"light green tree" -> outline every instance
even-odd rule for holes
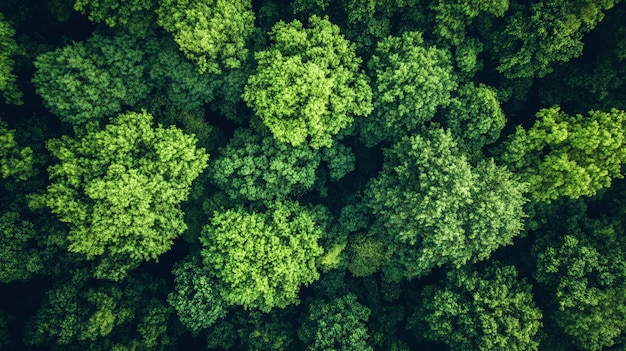
[[[361,59],[356,56],[353,46],[340,34],[338,27],[325,18],[311,16],[307,28],[298,20],[288,23],[278,22],[269,34],[273,43],[268,49],[255,53],[255,58],[258,62],[257,72],[250,77],[244,89],[243,99],[254,111],[279,141],[289,143],[295,146],[307,143],[315,149],[333,144],[333,137],[352,124],[355,116],[367,116],[371,111],[371,91],[364,74],[360,72]]]
[[[183,52],[188,58],[196,63],[200,72],[221,73],[224,68],[228,69],[239,68],[248,56],[247,40],[254,30],[254,22],[255,18],[250,0],[159,0],[158,17],[158,24],[173,35],[175,40]]]
[[[528,131],[518,126],[515,133],[505,142],[501,159],[511,170],[519,174],[530,186],[530,193],[535,200],[548,202],[562,196],[567,196],[574,199],[583,196],[592,196],[600,189],[609,187],[613,178],[622,178],[621,167],[626,160],[626,148],[624,136],[624,124],[626,120],[626,112],[614,109],[609,112],[591,111],[585,116],[579,114],[571,116],[562,111],[556,106],[551,108],[541,109],[536,115],[537,120]]]
[[[369,230],[370,234],[386,242],[387,249],[391,254],[391,261],[382,267],[393,279],[419,277],[429,273],[434,267],[446,264],[457,267],[466,263],[486,259],[498,247],[512,243],[512,239],[521,232],[522,224],[525,186],[519,182],[505,168],[496,166],[493,161],[485,160],[473,168],[459,150],[450,132],[435,128],[423,136],[406,137],[385,151],[385,161],[381,173],[367,184],[365,202],[376,220]]]
[[[450,93],[457,86],[452,69],[450,53],[432,46],[427,47],[420,32],[406,32],[400,37],[389,37],[379,42],[375,52],[368,65],[374,78],[372,83],[373,89],[373,112],[367,119],[361,120],[361,137],[367,146],[373,146],[382,141],[394,142],[423,128],[425,123],[434,117],[438,107],[447,105],[450,101]]]
[[[201,238],[203,263],[217,279],[221,295],[229,304],[242,306],[247,309],[252,308],[267,312],[276,307],[282,308],[298,302],[298,291],[302,285],[308,285],[319,278],[315,260],[325,251],[317,242],[325,234],[322,224],[327,220],[320,217],[320,211],[304,207],[295,202],[277,202],[269,205],[266,212],[257,212],[239,208],[214,213],[209,225],[205,226]]]
[[[357,351],[373,351],[373,347],[368,344],[369,335],[365,323],[369,319],[370,309],[358,302],[356,296],[351,293],[342,297],[336,298],[328,302],[321,300],[315,300],[309,307],[309,312],[298,331],[298,336],[307,346],[307,350],[315,351],[328,350]]]
[[[21,104],[22,102],[22,94],[17,85],[17,76],[13,73],[13,69],[15,62],[14,56],[22,51],[14,39],[15,31],[7,19],[4,16],[0,11],[0,92],[4,97],[6,103]]]
[[[61,221],[70,224],[69,241],[69,251],[83,254],[89,261],[99,257],[104,260],[100,266],[104,271],[96,274],[116,280],[124,276],[126,270],[146,260],[154,259],[169,250],[173,242],[186,228],[178,204],[186,199],[192,182],[207,165],[208,156],[203,149],[196,148],[196,139],[175,128],[152,127],[152,116],[143,112],[121,114],[101,131],[96,124],[88,124],[84,134],[76,138],[65,137],[48,141],[48,149],[61,162],[49,168],[52,184],[48,186],[47,193],[39,199],[55,213]],[[124,267],[115,267],[118,258]]]
[[[520,279],[514,266],[492,265],[481,271],[468,268],[449,271],[443,281],[437,285],[428,285],[422,290],[418,311],[409,318],[410,328],[416,331],[419,337],[446,344],[452,351],[487,350],[538,350],[539,341],[537,333],[541,327],[542,313],[535,305],[530,285],[524,279]]]

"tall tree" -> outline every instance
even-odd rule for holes
[[[255,53],[255,58],[258,62],[257,72],[250,77],[244,91],[243,98],[279,141],[289,143],[295,146],[307,143],[315,149],[333,144],[333,137],[352,124],[355,116],[367,116],[371,111],[371,92],[365,76],[360,70],[361,59],[356,56],[353,46],[340,34],[338,27],[325,18],[311,16],[307,28],[298,20],[288,23],[278,22],[269,34],[273,44],[267,49]]]
[[[196,139],[175,128],[152,127],[152,116],[143,112],[122,114],[117,117],[101,131],[96,124],[88,124],[84,134],[74,139],[66,136],[48,141],[48,148],[61,162],[49,168],[51,184],[40,200],[56,214],[60,220],[70,224],[69,251],[84,254],[89,261],[99,257],[103,260],[97,275],[114,279],[122,278],[127,270],[143,261],[156,258],[170,249],[174,239],[186,229],[178,204],[186,199],[192,182],[207,165],[208,156],[203,149],[195,148]]]
[[[406,137],[385,151],[385,162],[380,174],[368,183],[365,194],[365,201],[375,218],[374,225],[369,228],[370,233],[385,241],[392,258],[382,269],[392,276],[412,278],[428,274],[434,267],[446,264],[458,267],[466,263],[486,259],[498,247],[512,243],[512,239],[521,232],[522,224],[525,186],[519,182],[504,168],[496,166],[491,160],[482,162],[473,168],[459,150],[450,132],[435,128],[423,136]]]
[[[609,112],[590,111],[588,117],[579,114],[571,116],[561,111],[559,106],[541,110],[536,115],[537,119],[530,129],[526,130],[518,126],[515,133],[505,143],[501,157],[511,170],[521,175],[522,179],[529,183],[531,196],[538,201],[550,201],[564,195],[574,199],[583,196],[592,196],[600,189],[609,187],[613,178],[622,178],[621,167],[626,160],[626,147],[624,133],[624,124],[626,120],[626,112],[614,109]]]
[[[325,213],[317,209],[310,209],[302,206],[295,202],[278,202],[270,204],[266,212],[258,212],[237,208],[215,213],[209,225],[205,226],[200,240],[203,246],[202,255],[204,264],[217,279],[221,295],[229,304],[242,306],[247,309],[254,308],[266,312],[275,307],[283,308],[298,301],[298,291],[302,285],[308,285],[319,278],[315,260],[325,251],[317,242],[324,234]]]
[[[448,272],[445,279],[438,285],[429,285],[424,288],[417,312],[410,317],[409,322],[413,330],[417,331],[419,337],[446,344],[452,351],[479,350],[537,350],[539,344],[537,332],[541,326],[542,313],[534,303],[530,285],[523,279],[519,279],[514,266],[506,266],[492,265],[481,271],[470,269],[452,270]]]

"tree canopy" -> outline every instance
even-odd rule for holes
[[[173,240],[186,229],[178,204],[186,199],[192,182],[207,165],[208,156],[203,150],[195,147],[195,137],[186,135],[178,128],[152,127],[152,117],[145,112],[137,113],[120,114],[102,130],[95,124],[88,124],[84,135],[74,138],[66,136],[48,142],[49,151],[61,161],[49,169],[50,177],[53,182],[42,197],[43,203],[64,222],[70,225],[68,250],[85,255],[90,260],[100,257],[113,262],[120,258],[122,267],[113,268],[113,272],[102,272],[98,274],[116,279],[125,274],[125,270],[145,260],[154,259],[170,249]]]

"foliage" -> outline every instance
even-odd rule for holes
[[[43,262],[37,249],[30,246],[30,242],[34,239],[37,233],[32,223],[22,220],[17,212],[5,212],[0,217],[0,283],[6,283],[19,280],[24,281],[31,279],[34,275],[43,268]]]
[[[567,196],[574,199],[583,196],[592,196],[599,190],[610,186],[612,178],[621,178],[621,166],[626,160],[626,148],[624,144],[624,122],[626,118],[626,112],[614,109],[609,112],[590,111],[588,116],[577,115],[573,116],[567,115],[557,106],[541,110],[536,114],[537,119],[532,127],[527,131],[519,125],[514,134],[507,140],[501,157],[511,170],[521,175],[524,180],[530,184],[530,193],[535,200],[548,202],[562,196]]]
[[[582,35],[594,28],[604,17],[603,11],[611,9],[619,0],[588,0],[569,2],[558,0],[539,0],[531,2],[524,6],[518,5],[512,8],[513,12],[506,20],[506,24],[502,30],[492,30],[493,45],[492,47],[495,58],[499,62],[498,71],[502,72],[507,78],[543,77],[552,72],[555,64],[559,62],[566,62],[581,55],[583,46]]]
[[[110,27],[127,27],[131,33],[140,37],[146,37],[149,33],[154,22],[154,12],[156,4],[154,0],[90,0],[75,0],[74,9],[88,15],[89,20],[96,22],[103,22]]]
[[[248,129],[238,129],[218,157],[212,164],[209,170],[211,176],[216,185],[225,191],[232,199],[253,201],[260,200],[268,201],[276,199],[280,200],[291,194],[295,194],[311,190],[316,179],[315,171],[320,163],[320,154],[307,145],[294,146],[280,142],[267,133],[261,133]]]
[[[369,232],[384,238],[393,256],[391,264],[398,268],[389,268],[388,273],[399,270],[400,274],[409,278],[419,277],[429,273],[434,267],[449,264],[458,267],[466,263],[488,258],[492,251],[503,245],[511,244],[513,238],[522,230],[522,223],[525,186],[517,181],[507,170],[487,160],[472,168],[460,151],[450,133],[437,128],[424,136],[406,137],[385,151],[385,161],[382,172],[367,185],[365,201],[376,218],[376,222]]]
[[[355,116],[367,116],[371,111],[371,92],[365,76],[359,71],[360,60],[355,54],[354,49],[350,44],[339,32],[339,28],[327,19],[313,16],[309,19],[309,27],[305,28],[301,22],[296,20],[289,23],[278,22],[269,34],[273,44],[267,49],[255,53],[255,58],[258,62],[257,72],[250,77],[244,91],[243,98],[278,140],[296,146],[306,142],[315,149],[332,146],[334,135],[351,125]]]
[[[124,105],[133,105],[145,97],[150,90],[145,78],[144,51],[140,49],[137,38],[124,34],[119,34],[112,37],[96,35],[84,42],[80,42],[42,54],[34,62],[36,69],[33,81],[38,94],[42,97],[47,108],[66,122],[77,125],[110,117],[121,111]]]
[[[175,291],[168,296],[168,302],[177,310],[179,320],[194,333],[198,333],[202,329],[206,329],[210,327],[219,319],[224,317],[227,311],[225,302],[221,297],[207,269],[204,268],[199,257],[194,256],[175,265],[173,272],[176,284]]]
[[[361,122],[361,132],[362,138],[367,146],[373,146],[382,141],[394,142],[423,128],[424,124],[434,117],[438,107],[447,105],[450,100],[450,93],[457,86],[452,70],[449,53],[435,47],[427,47],[424,43],[420,32],[406,32],[400,37],[389,37],[379,42],[375,52],[369,63],[369,67],[374,77],[373,84],[373,102],[374,110],[371,116]]]
[[[188,58],[196,63],[200,72],[221,73],[224,68],[228,69],[239,68],[246,59],[248,52],[246,41],[253,31],[255,18],[250,0],[160,0],[160,5],[157,11],[159,25],[172,34],[176,42]]]
[[[433,341],[445,343],[452,350],[537,350],[539,344],[536,335],[541,325],[542,313],[535,305],[532,298],[531,287],[524,279],[518,279],[515,266],[488,266],[483,272],[470,269],[450,270],[439,286],[429,285],[423,289],[418,310],[410,319],[410,323],[425,338]]]
[[[15,64],[14,56],[22,51],[14,39],[15,32],[10,23],[6,20],[4,15],[0,11],[0,92],[4,97],[6,103],[21,104],[22,102],[22,94],[17,85],[17,76],[12,72]]]
[[[15,139],[15,131],[8,129],[8,126],[0,119],[0,175],[4,178],[13,177],[17,180],[24,181],[34,174],[33,163],[34,162],[32,149],[29,147],[25,147],[20,149]]]
[[[495,89],[482,84],[477,86],[472,83],[468,83],[459,87],[447,107],[443,109],[441,118],[442,124],[449,128],[459,147],[471,159],[482,159],[481,148],[497,141],[506,123],[506,118],[500,106]]]
[[[320,278],[314,261],[325,251],[318,244],[318,240],[324,233],[319,223],[325,220],[319,217],[319,212],[304,207],[295,202],[276,202],[269,204],[266,212],[256,212],[238,208],[214,214],[209,225],[205,226],[201,238],[203,263],[220,282],[220,294],[229,304],[240,305],[247,309],[254,308],[267,312],[276,307],[284,307],[298,302],[298,292],[301,285],[307,285]]]
[[[48,142],[48,148],[61,162],[49,168],[51,184],[42,200],[62,222],[70,223],[69,250],[84,255],[90,260],[102,256],[105,261],[102,268],[113,265],[112,270],[116,270],[114,262],[119,257],[123,262],[127,262],[121,272],[111,272],[110,278],[118,279],[128,267],[145,260],[154,259],[171,248],[172,241],[186,229],[178,204],[186,199],[191,183],[206,166],[208,157],[203,150],[195,148],[196,138],[184,134],[177,128],[152,127],[152,116],[144,112],[121,114],[102,131],[94,124],[87,125],[85,134],[75,139],[66,136]]]
[[[334,350],[336,349],[348,351],[353,350],[365,351],[374,349],[367,343],[369,337],[365,323],[368,319],[370,314],[370,310],[358,302],[355,295],[350,294],[343,297],[334,299],[329,302],[319,301],[313,302],[309,307],[309,313],[298,331],[298,335],[301,340],[308,345],[307,350],[315,351],[320,350]]]

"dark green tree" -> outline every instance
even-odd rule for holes
[[[385,151],[385,162],[380,175],[369,182],[365,194],[365,202],[376,219],[369,229],[370,234],[383,240],[392,256],[391,261],[383,266],[384,271],[397,279],[403,276],[410,278],[419,277],[429,273],[434,267],[446,264],[457,267],[466,263],[486,259],[498,247],[512,244],[512,239],[521,232],[522,224],[525,186],[514,178],[505,168],[496,166],[493,161],[485,160],[473,168],[459,150],[450,132],[435,128],[423,136],[406,137]]]
[[[322,300],[316,300],[309,307],[309,312],[298,331],[298,336],[307,346],[306,350],[317,351],[327,350],[358,351],[373,351],[373,347],[368,344],[369,335],[365,324],[370,316],[370,309],[358,302],[356,296],[351,293],[342,297],[326,302]]]
[[[15,64],[15,56],[22,51],[14,39],[15,33],[16,33],[7,19],[4,16],[0,11],[0,92],[4,97],[6,103],[21,104],[22,102],[22,94],[16,84],[17,76],[12,72]]]
[[[0,215],[0,283],[8,283],[14,281],[25,281],[30,279],[43,268],[43,261],[40,253],[32,244],[37,234],[33,224],[23,220],[17,212],[7,212]]]
[[[340,34],[338,27],[325,18],[311,16],[307,28],[298,20],[288,23],[278,22],[269,34],[273,43],[268,49],[255,53],[255,58],[258,62],[257,72],[250,77],[244,91],[243,98],[278,140],[297,146],[306,142],[315,149],[333,144],[333,137],[352,124],[355,116],[367,116],[371,111],[371,91],[364,74],[360,72],[361,59],[356,56],[353,46]]]
[[[367,119],[361,120],[361,136],[366,146],[373,146],[382,141],[394,142],[423,128],[425,123],[434,117],[438,107],[448,105],[451,91],[457,86],[452,70],[450,54],[444,50],[425,45],[420,32],[406,32],[400,37],[389,37],[379,42],[375,52],[369,63],[369,67],[374,77],[373,82],[373,112]]]
[[[88,124],[84,134],[76,138],[64,137],[48,141],[48,148],[61,162],[49,168],[51,183],[45,195],[37,199],[47,206],[64,222],[70,224],[69,251],[83,254],[89,261],[100,257],[103,261],[96,275],[113,279],[123,278],[127,270],[146,260],[154,259],[170,249],[173,242],[186,228],[178,204],[186,199],[192,182],[207,165],[208,156],[203,149],[196,148],[194,136],[185,135],[179,128],[152,127],[152,116],[144,112],[121,114],[101,131],[96,124]]]
[[[156,19],[154,12],[156,7],[156,0],[132,0],[128,1],[124,0],[75,0],[74,5],[74,9],[82,13],[88,15],[89,20],[99,23],[103,22],[110,27],[126,27],[132,34],[142,37],[146,37],[151,31]]]
[[[537,334],[542,324],[542,314],[533,301],[531,286],[523,279],[519,279],[515,266],[506,266],[492,265],[481,271],[468,268],[448,271],[445,279],[439,284],[426,286],[422,292],[418,310],[409,318],[409,324],[416,332],[418,337],[446,344],[452,351],[481,350],[537,350],[539,343]]]
[[[121,111],[124,106],[135,104],[147,96],[150,90],[146,74],[145,53],[136,37],[124,34],[118,34],[112,37],[96,35],[84,42],[78,42],[40,55],[34,62],[36,69],[33,80],[37,93],[42,97],[47,108],[53,113],[59,116],[62,121],[77,125],[110,117]]]
[[[205,226],[200,240],[203,246],[202,253],[203,263],[218,280],[217,286],[223,299],[229,304],[242,306],[247,309],[254,308],[266,312],[275,307],[284,307],[298,302],[298,291],[302,285],[307,285],[320,278],[316,265],[316,258],[324,253],[324,249],[317,242],[324,234],[325,212],[304,207],[295,202],[276,202],[269,205],[266,212],[258,212],[237,208],[215,213],[212,217],[209,225]]]
[[[34,174],[34,170],[33,165],[34,161],[32,148],[28,147],[20,148],[15,139],[15,130],[8,129],[7,124],[0,120],[0,175],[4,178],[12,177],[18,180],[25,180]]]
[[[579,114],[571,116],[561,111],[559,106],[541,110],[536,115],[537,119],[529,131],[518,126],[515,133],[505,143],[501,159],[513,171],[519,174],[523,180],[529,183],[531,196],[538,201],[550,201],[564,195],[574,199],[583,196],[592,196],[600,189],[609,187],[613,178],[622,178],[621,167],[626,160],[626,148],[624,138],[624,124],[626,120],[626,112],[614,109],[609,112],[590,111],[588,117]]]

